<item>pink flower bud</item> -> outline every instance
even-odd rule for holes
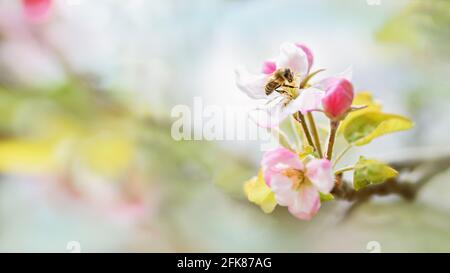
[[[52,0],[22,0],[24,11],[26,18],[32,22],[41,22],[47,19],[49,15],[51,6],[52,4]]]
[[[314,59],[312,52],[308,47],[302,44],[297,43],[296,46],[303,50],[304,53],[306,54],[308,63],[308,70],[312,67]]]
[[[347,80],[343,78],[331,78],[327,83],[325,88],[326,92],[324,97],[322,99],[322,105],[327,116],[335,120],[342,118],[343,114],[344,116],[351,107],[354,95],[353,88],[352,84]]]

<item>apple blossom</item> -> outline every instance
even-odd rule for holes
[[[256,108],[251,117],[260,127],[270,128],[276,126],[287,117],[295,113],[299,112],[304,115],[315,110],[322,110],[323,99],[329,86],[338,77],[333,77],[327,78],[315,84],[310,84],[307,82],[321,70],[311,73],[310,72],[314,59],[312,52],[308,47],[302,44],[297,44],[285,43],[280,46],[280,52],[277,59],[264,61],[261,73],[255,74],[249,72],[243,67],[236,68],[236,83],[239,89],[251,98],[265,100],[266,102],[262,107]],[[294,86],[294,88],[287,86],[280,87],[278,91],[266,96],[265,87],[271,77],[279,69],[288,68],[293,72],[294,80],[290,86]]]
[[[355,192],[364,187],[381,183],[396,176],[397,172],[387,165],[376,160],[361,157],[357,164],[334,170],[333,169],[349,148],[345,148],[334,160],[333,155],[336,137],[340,132],[351,147],[368,144],[375,138],[386,134],[411,128],[413,124],[411,120],[401,116],[381,112],[381,107],[373,101],[371,95],[365,91],[354,96],[354,90],[351,80],[351,69],[335,76],[326,78],[312,84],[308,81],[324,69],[310,72],[314,59],[310,49],[300,44],[283,44],[277,59],[264,62],[261,74],[252,74],[244,69],[236,71],[238,87],[251,98],[266,100],[265,107],[255,109],[260,113],[265,113],[270,121],[265,123],[256,118],[258,125],[269,128],[279,124],[285,118],[292,115],[293,126],[288,133],[293,133],[299,143],[294,148],[285,138],[278,141],[284,147],[266,152],[263,156],[259,173],[244,184],[244,191],[249,201],[259,205],[266,214],[272,212],[277,205],[288,207],[289,212],[299,219],[309,220],[319,211],[322,201],[329,201],[338,198],[351,200],[353,195],[348,195],[341,190],[346,188],[342,172],[353,171],[353,187]],[[324,113],[329,123],[327,150],[322,150],[322,138],[316,125],[312,111],[319,111]],[[280,69],[293,71],[294,81],[280,73]],[[266,95],[265,88],[268,82],[279,87]],[[277,134],[285,134],[283,126]],[[268,92],[273,89],[269,85]]]
[[[311,50],[304,45],[298,44],[285,43],[281,45],[279,55],[275,60],[271,60],[264,62],[261,74],[253,74],[241,67],[236,70],[236,83],[239,89],[253,99],[263,99],[267,101],[264,107],[256,109],[259,115],[264,114],[268,115],[266,119],[260,117],[256,119],[259,126],[270,128],[277,125],[288,116],[299,111],[303,113],[317,109],[320,105],[320,101],[323,95],[322,91],[313,86],[300,90],[300,84],[309,76],[309,72],[313,62],[313,56]],[[283,68],[289,68],[293,73],[294,77],[293,88],[287,87],[283,87],[283,93],[274,92],[270,95],[266,95],[265,90],[265,86],[270,78],[276,70]]]
[[[320,192],[327,194],[331,191],[334,185],[334,179],[331,167],[331,162],[325,159],[311,159],[305,166],[297,154],[285,148],[278,148],[264,154],[261,164],[265,181],[275,195],[276,200],[279,205],[288,207],[289,212],[299,219],[309,220],[316,214],[320,207]]]

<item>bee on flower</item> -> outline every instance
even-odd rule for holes
[[[339,75],[325,78],[314,83],[310,83],[311,79],[324,69],[320,69],[312,72],[314,58],[311,50],[303,44],[283,43],[276,59],[264,62],[261,73],[253,74],[242,68],[236,69],[236,81],[238,88],[251,98],[264,101],[261,107],[253,111],[266,113],[266,119],[253,118],[259,126],[266,128],[276,127],[286,118],[291,117],[300,124],[299,130],[294,130],[298,138],[308,142],[297,145],[297,149],[287,146],[268,151],[263,156],[259,173],[244,184],[244,191],[250,201],[260,206],[264,212],[271,213],[277,205],[287,207],[289,212],[299,219],[309,220],[320,210],[321,200],[333,200],[334,189],[342,185],[336,182],[342,173],[348,171],[354,171],[353,186],[356,192],[363,187],[381,183],[398,175],[395,170],[379,161],[362,157],[355,165],[335,170],[337,163],[351,147],[369,144],[373,139],[385,134],[412,128],[412,121],[398,115],[383,113],[380,106],[373,101],[370,93],[364,92],[355,95],[353,85],[350,80],[349,72]],[[323,152],[320,134],[314,120],[313,112],[323,113],[329,122],[328,138],[326,148]],[[335,139],[339,131],[350,145],[335,158],[333,156]]]
[[[257,74],[252,74],[242,67],[236,68],[236,83],[239,89],[251,98],[265,101],[262,107],[256,109],[255,114],[259,115],[255,120],[259,126],[269,128],[276,126],[289,116],[295,113],[299,112],[304,115],[312,111],[330,111],[331,115],[348,111],[353,97],[353,88],[349,80],[350,76],[346,75],[342,76],[337,76],[324,79],[314,84],[310,84],[309,80],[324,69],[311,72],[314,59],[312,52],[308,47],[302,44],[285,43],[280,46],[280,51],[278,57],[274,60],[264,61],[261,73]],[[337,92],[330,92],[335,89],[341,92],[341,85],[345,85],[345,90],[349,96],[345,101],[340,101],[338,96],[333,95]],[[350,105],[347,103],[350,99]],[[334,96],[330,99],[330,95]]]

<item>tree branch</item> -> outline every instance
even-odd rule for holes
[[[336,185],[332,192],[336,199],[349,201],[353,203],[347,212],[347,215],[351,213],[363,203],[368,201],[374,196],[378,196],[397,195],[408,201],[413,201],[422,187],[436,176],[450,168],[450,151],[441,148],[437,150],[433,148],[417,148],[399,153],[401,157],[385,160],[400,173],[398,177],[390,179],[382,184],[373,185],[366,187],[358,191],[354,190],[350,182],[344,180],[342,174],[336,176]]]

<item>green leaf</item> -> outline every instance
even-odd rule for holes
[[[334,196],[331,193],[327,194],[319,192],[320,196],[320,200],[321,202],[325,202],[334,200]]]
[[[397,176],[398,172],[394,169],[387,165],[379,161],[371,159],[365,159],[362,155],[355,166],[353,182],[353,186],[355,190],[359,190],[369,185],[382,183],[389,179]]]
[[[359,146],[365,145],[369,143],[374,139],[380,136],[391,133],[411,129],[414,123],[408,118],[399,115],[383,113],[376,110],[371,111],[366,111],[362,114],[356,116],[347,121],[342,131],[346,140],[350,143]]]
[[[363,92],[358,92],[355,96],[354,100],[353,98],[352,106],[356,106],[358,107],[365,106],[365,108],[355,111],[350,112],[346,118],[342,121],[340,126],[339,129],[339,133],[342,133],[344,131],[348,124],[350,124],[353,119],[366,113],[374,111],[375,112],[381,112],[381,105],[378,103],[374,101],[372,94],[368,91],[361,91]]]
[[[367,109],[376,109],[381,110],[381,105],[374,100],[372,95],[371,92],[367,91],[360,91],[362,92],[358,92],[355,96],[352,104],[354,105],[358,105],[362,106],[364,105],[368,107]]]

